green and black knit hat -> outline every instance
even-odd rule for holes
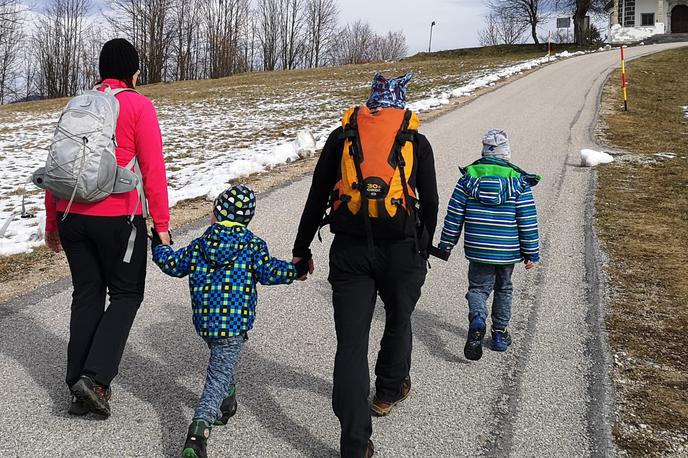
[[[222,192],[215,200],[213,213],[218,222],[226,221],[239,223],[247,226],[255,214],[256,204],[256,200],[254,192],[248,186],[242,185],[235,185]]]

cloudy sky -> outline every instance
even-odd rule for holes
[[[431,21],[437,21],[433,31],[432,50],[439,50],[478,46],[477,32],[482,26],[485,9],[483,0],[336,0],[340,11],[340,24],[353,22],[359,19],[369,23],[376,33],[385,33],[389,30],[401,30],[405,33],[410,54],[427,50]],[[47,0],[24,0],[24,3],[40,6],[45,4]],[[98,7],[107,7],[108,0],[91,0]]]
[[[481,0],[366,0],[347,0],[338,2],[342,22],[352,22],[360,19],[369,23],[376,32],[381,33],[391,30],[403,30],[406,36],[410,54],[422,51],[427,51],[429,38],[430,24],[436,20],[436,25],[433,30],[432,49],[437,50],[478,46],[477,32],[482,26],[485,7]]]

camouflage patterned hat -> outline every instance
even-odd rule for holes
[[[213,212],[218,222],[227,221],[248,225],[255,213],[256,203],[255,193],[248,186],[242,185],[237,185],[229,188],[223,192],[215,199]]]

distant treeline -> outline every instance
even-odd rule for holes
[[[103,43],[113,37],[125,37],[135,45],[141,57],[141,83],[219,78],[243,72],[316,67],[397,59],[407,54],[406,39],[402,31],[391,31],[378,36],[365,21],[341,25],[336,0],[111,0],[104,11],[96,9],[90,0],[48,0],[43,7],[30,10],[18,0],[0,0],[0,104],[14,101],[71,96],[94,84],[98,78],[98,54]]]

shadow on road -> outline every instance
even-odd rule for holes
[[[453,350],[462,352],[463,342],[466,339],[467,333],[466,329],[454,325],[448,322],[443,318],[430,312],[425,311],[420,308],[423,305],[419,304],[413,313],[412,318],[414,345],[419,342],[426,347],[429,353],[433,356],[451,363],[455,363],[468,364],[469,362],[460,355],[462,353],[454,353]],[[385,312],[382,302],[378,300],[374,313],[374,320],[385,323]],[[448,338],[443,337],[441,334],[449,334]]]
[[[160,435],[164,456],[179,456],[190,418],[186,412],[195,407],[201,393],[186,388],[177,378],[191,375],[204,380],[208,351],[193,331],[181,330],[177,324],[188,320],[188,309],[173,305],[167,310],[176,310],[169,321],[152,325],[142,331],[156,357],[146,357],[134,351],[128,346],[120,368],[120,373],[114,382],[113,411],[117,412],[117,390],[122,389],[146,404],[141,406],[142,411],[150,405],[160,423]],[[302,425],[293,420],[278,401],[274,388],[299,389],[311,391],[324,398],[323,407],[329,409],[331,383],[287,365],[264,358],[247,345],[240,364],[238,380],[240,408],[248,408],[266,429],[305,455],[314,457],[337,456],[337,450],[313,435],[306,425]],[[67,417],[69,397],[63,378],[66,365],[66,340],[45,328],[44,324],[27,313],[24,306],[14,308],[2,305],[0,311],[0,352],[17,362],[48,395],[52,404],[52,416]],[[95,417],[87,416],[73,421],[90,421]]]

